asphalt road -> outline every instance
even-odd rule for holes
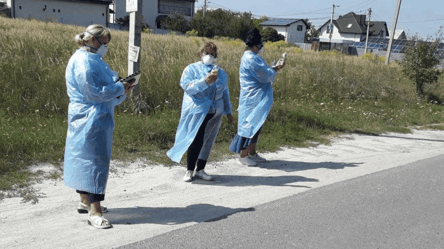
[[[444,155],[442,155],[387,170],[318,188],[265,204],[167,233],[131,244],[118,248],[318,248],[404,248],[444,248],[444,168],[443,163]]]

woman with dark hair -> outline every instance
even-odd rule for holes
[[[184,92],[180,122],[176,133],[175,144],[166,154],[175,162],[180,162],[183,155],[187,150],[187,170],[183,179],[186,183],[193,180],[193,173],[196,167],[195,177],[205,180],[212,180],[211,176],[206,174],[204,169],[222,122],[222,116],[227,114],[228,122],[232,123],[232,106],[230,100],[228,85],[228,76],[225,71],[216,65],[215,61],[217,57],[217,48],[214,43],[210,42],[205,44],[198,54],[201,60],[187,66],[184,70],[180,81],[180,85]]]
[[[256,150],[256,146],[260,132],[273,104],[273,89],[272,84],[279,70],[285,66],[285,63],[281,66],[270,68],[264,59],[260,56],[264,50],[262,38],[259,32],[256,28],[251,28],[248,32],[245,42],[247,47],[242,58],[239,71],[240,77],[240,92],[238,114],[239,112],[238,123],[238,131],[233,139],[229,148],[233,153],[240,153],[239,163],[246,165],[257,165],[257,162],[262,162],[266,160],[257,154]]]

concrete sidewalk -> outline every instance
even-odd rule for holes
[[[140,161],[127,165],[113,161],[112,172],[108,184],[105,205],[111,211],[105,215],[113,225],[113,229],[101,230],[95,229],[87,225],[87,216],[76,213],[78,197],[73,190],[63,186],[63,181],[46,181],[36,185],[44,195],[37,204],[22,203],[20,198],[5,199],[0,205],[0,247],[5,248],[83,248],[87,247],[102,248],[112,248],[155,236],[173,230],[210,220],[217,220],[238,212],[254,212],[255,206],[307,191],[312,189],[443,154],[444,131],[416,130],[411,134],[396,134],[392,133],[378,136],[348,135],[333,141],[331,145],[306,148],[283,149],[276,153],[260,154],[269,161],[253,167],[243,166],[233,159],[227,161],[207,164],[206,172],[215,177],[215,181],[209,182],[198,180],[188,183],[181,181],[186,169],[182,166],[168,167],[147,165]]]

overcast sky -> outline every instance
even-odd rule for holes
[[[241,12],[250,12],[258,17],[263,16],[278,18],[287,18],[304,19],[308,18],[317,28],[329,20],[332,12],[332,4],[340,6],[335,8],[334,19],[337,19],[339,15],[344,15],[350,12],[354,12],[357,14],[367,14],[370,7],[372,11],[371,20],[380,21],[385,21],[390,31],[393,25],[395,12],[398,0],[297,0],[206,0],[209,7],[218,7]],[[397,26],[397,30],[404,30],[408,36],[418,34],[423,37],[430,35],[434,37],[440,26],[444,26],[444,0],[404,0],[402,2]],[[204,0],[197,0],[196,5],[198,8],[204,4]]]

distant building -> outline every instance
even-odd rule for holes
[[[271,19],[261,23],[260,25],[265,28],[270,27],[276,30],[277,32],[285,37],[285,41],[289,43],[304,43],[305,39],[305,35],[306,31],[309,27],[307,23],[304,19]]]
[[[407,38],[407,37],[404,30],[396,30],[395,32],[394,39],[406,40]],[[391,34],[391,30],[390,29],[389,34]]]
[[[360,42],[366,40],[368,21],[366,21],[366,15],[356,15],[353,11],[343,16],[340,16],[337,20],[333,20],[333,24],[330,28],[330,19],[325,23],[318,29],[319,33],[319,37],[321,42],[329,42],[330,33],[332,34],[331,43],[347,43]],[[370,21],[369,37],[375,37],[386,38],[389,34],[386,22],[380,21]]]
[[[0,15],[2,16],[11,17],[11,0],[0,0]]]
[[[16,18],[30,18],[55,21],[62,23],[83,26],[87,26],[91,24],[100,24],[106,26],[110,26],[110,24],[116,24],[116,19],[130,15],[126,11],[126,0],[0,0],[0,3],[5,3],[11,10],[11,17]],[[152,29],[158,32],[162,32],[161,27],[161,21],[169,16],[169,14],[176,12],[183,13],[186,19],[190,20],[194,16],[195,0],[144,0],[142,9],[141,11],[145,22]]]
[[[111,1],[93,0],[13,0],[8,0],[11,8],[11,17],[16,18],[30,18],[44,20],[54,21],[66,24],[85,26],[92,24],[100,24],[108,27],[109,19],[109,6],[112,2]]]
[[[163,19],[167,18],[170,13],[178,12],[184,14],[186,19],[190,21],[193,16],[194,18],[195,8],[195,4],[196,0],[143,0],[142,14],[145,22],[149,25],[150,29],[152,29],[156,32],[161,32],[161,23]],[[111,18],[110,23],[116,23],[117,18],[122,18],[130,14],[126,12],[126,0],[113,0],[110,6],[110,8],[114,13],[111,14]]]
[[[0,3],[4,3],[5,6],[9,8],[11,8],[11,1],[13,0],[0,0]]]

